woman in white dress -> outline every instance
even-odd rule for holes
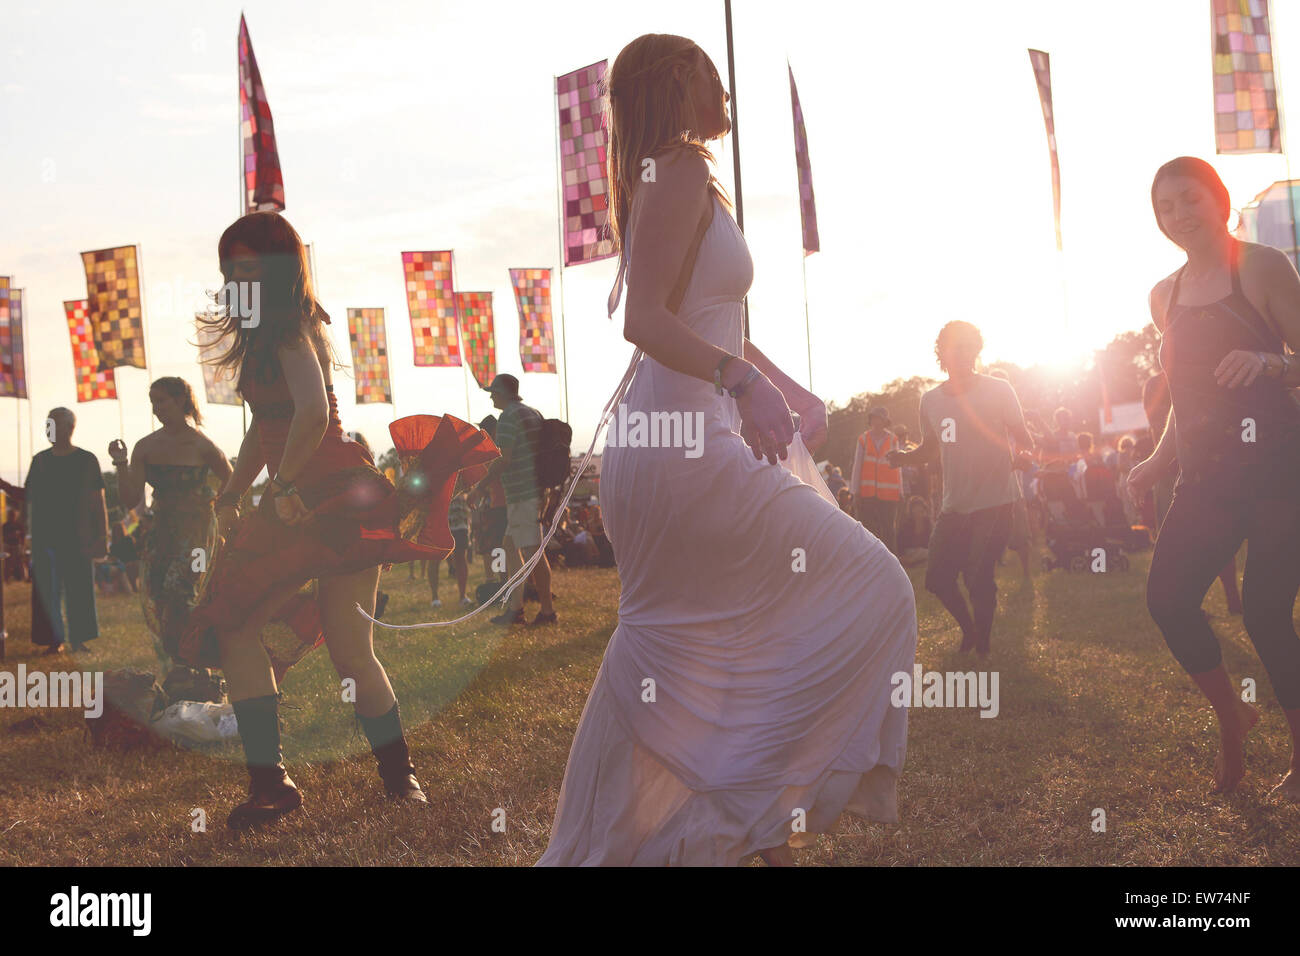
[[[832,827],[843,811],[883,822],[897,821],[896,784],[905,756],[907,712],[891,704],[891,675],[913,671],[917,627],[912,585],[896,559],[864,528],[780,464],[789,454],[805,456],[826,438],[825,403],[793,382],[743,337],[742,301],[752,281],[752,265],[744,240],[708,167],[706,142],[729,131],[725,93],[711,61],[695,43],[680,36],[646,35],[626,46],[609,73],[611,221],[623,258],[611,313],[626,279],[625,337],[639,347],[621,415],[677,413],[704,426],[697,446],[631,447],[635,441],[610,439],[602,458],[601,509],[622,582],[619,621],[586,704],[570,754],[549,845],[538,865],[729,865],[760,853],[768,863],[789,864],[791,850]]]

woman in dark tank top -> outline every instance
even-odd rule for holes
[[[1222,738],[1213,793],[1234,790],[1244,775],[1243,741],[1261,714],[1242,699],[1224,668],[1219,643],[1200,609],[1205,594],[1222,567],[1247,542],[1248,550],[1243,582],[1245,628],[1269,676],[1292,734],[1293,754],[1288,772],[1272,794],[1300,801],[1300,641],[1291,618],[1300,580],[1300,409],[1291,390],[1300,383],[1300,366],[1293,353],[1300,344],[1300,277],[1284,252],[1236,240],[1227,232],[1230,196],[1212,167],[1200,160],[1182,156],[1159,168],[1152,185],[1152,202],[1160,230],[1187,253],[1187,264],[1152,289],[1151,316],[1161,334],[1159,356],[1173,402],[1168,424],[1152,455],[1129,472],[1129,488],[1139,499],[1177,461],[1180,476],[1153,553],[1147,588],[1148,607],[1171,650],[1214,707]]]

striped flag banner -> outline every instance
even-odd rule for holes
[[[602,61],[556,78],[561,168],[563,182],[565,265],[576,265],[613,256],[613,240],[608,231],[609,193],[607,174],[607,135],[602,88],[609,61]]]
[[[25,368],[25,356],[23,330],[22,290],[13,288],[9,277],[0,276],[0,397],[28,398]]]
[[[1057,250],[1062,251],[1061,216],[1061,186],[1058,153],[1055,132],[1050,69],[1050,56],[1045,52],[1031,49],[1028,51],[1039,92],[1049,147],[1054,201],[1054,216]]]
[[[145,349],[137,246],[132,245],[82,253],[87,285],[87,314],[100,372],[122,366],[146,368]]]
[[[348,308],[347,312],[353,364],[356,404],[371,404],[392,403],[392,395],[383,308]]]
[[[63,304],[68,325],[72,350],[77,399],[78,403],[104,399],[117,399],[114,370],[99,371],[99,361],[90,327],[86,300],[65,300]]]
[[[461,333],[469,366],[480,387],[486,387],[496,375],[495,346],[491,292],[457,292],[456,297]]]
[[[1283,153],[1282,147],[1270,30],[1268,0],[1212,0],[1212,27],[1216,153]]]
[[[820,248],[807,138],[804,119],[792,69],[788,65],[793,115],[796,165],[798,171],[803,247],[806,255],[819,251]]]
[[[456,299],[453,289],[453,252],[444,251],[402,252],[402,258],[413,343],[414,365],[448,367],[462,365],[457,329]]]
[[[509,269],[520,320],[520,355],[524,372],[557,373],[551,309],[551,270],[547,268]]]
[[[244,212],[285,209],[284,189],[271,113],[245,20],[241,13],[238,43],[238,67],[240,90],[241,131],[243,143]]]
[[[200,325],[197,330],[199,360],[204,381],[206,399],[209,404],[225,405],[239,407],[244,403],[237,389],[236,370],[221,368],[211,363],[225,353],[228,345],[224,336],[208,326]]]

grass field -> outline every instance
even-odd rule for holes
[[[377,648],[398,693],[418,775],[431,800],[427,808],[386,803],[367,746],[357,732],[325,653],[318,650],[291,672],[284,685],[285,759],[306,800],[303,811],[260,833],[237,835],[224,828],[225,815],[245,794],[246,777],[238,743],[208,753],[176,749],[124,754],[92,750],[79,712],[44,711],[37,730],[14,730],[32,711],[0,711],[0,865],[236,865],[529,865],[545,849],[568,751],[586,696],[616,621],[618,582],[615,570],[557,571],[558,627],[503,630],[479,618],[451,629],[377,632]],[[901,824],[884,826],[847,819],[796,858],[800,864],[861,865],[1268,865],[1300,863],[1300,805],[1268,802],[1291,754],[1285,722],[1238,617],[1229,617],[1217,584],[1206,601],[1233,677],[1257,679],[1263,719],[1247,742],[1248,775],[1238,794],[1209,797],[1217,739],[1212,713],[1173,660],[1145,610],[1143,591],[1148,555],[1137,555],[1129,572],[1095,575],[1039,572],[1024,586],[1012,559],[999,571],[1000,606],[990,667],[1000,673],[1001,712],[985,720],[975,710],[913,709],[900,792]],[[37,657],[27,639],[28,589],[12,585],[7,590],[10,642],[6,667],[101,670],[128,665],[157,668],[134,597],[100,598],[101,638],[85,659]],[[954,653],[959,635],[931,596],[918,589],[919,661],[927,670],[968,670],[976,665]],[[444,569],[441,612],[430,609],[427,588],[400,566],[387,574],[380,585],[393,596],[385,619],[402,623],[456,615]],[[192,809],[207,813],[207,832],[191,832]],[[491,831],[496,809],[505,810],[506,833]],[[1092,829],[1096,808],[1106,811],[1106,832]]]

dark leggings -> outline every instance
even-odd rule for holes
[[[1293,624],[1293,608],[1300,585],[1300,493],[1287,498],[1222,498],[1204,490],[1179,488],[1160,528],[1147,583],[1147,607],[1177,660],[1190,675],[1200,675],[1222,665],[1221,648],[1200,607],[1206,592],[1244,540],[1249,543],[1242,584],[1243,624],[1273,684],[1278,699],[1285,710],[1300,708],[1300,640]]]

